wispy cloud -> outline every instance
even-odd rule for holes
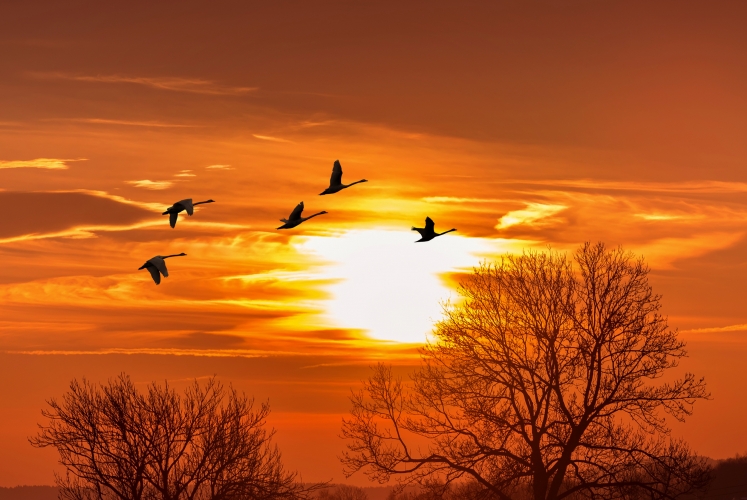
[[[166,189],[172,186],[174,182],[168,181],[154,181],[147,179],[142,180],[125,181],[128,183],[136,187],[138,187],[153,190],[161,190]]]
[[[562,188],[570,188],[594,190],[633,191],[678,193],[740,193],[747,192],[747,183],[705,180],[698,181],[664,182],[611,181],[606,181],[591,179],[581,179],[577,180],[548,180],[538,181],[522,180],[502,181],[500,183],[511,184],[541,185]]]
[[[174,176],[177,177],[195,177],[196,175],[192,173],[191,174],[192,170],[181,170],[180,173],[175,174]]]
[[[541,220],[556,214],[569,207],[564,205],[554,204],[532,203],[528,203],[524,209],[509,212],[499,219],[496,229],[505,229],[509,227],[522,224],[531,225]]]
[[[206,169],[225,170],[231,170],[235,169],[230,165],[224,164],[214,164],[216,165],[211,165],[206,167]]]
[[[705,215],[699,214],[679,214],[657,213],[636,213],[635,216],[642,219],[649,221],[659,221],[682,220],[690,220],[703,219]]]
[[[162,221],[157,220],[155,221],[145,221],[132,224],[122,225],[101,225],[79,226],[74,227],[63,230],[46,233],[36,233],[0,238],[0,244],[4,244],[28,241],[41,240],[57,238],[82,239],[96,238],[98,232],[120,232],[147,228],[162,225]]]
[[[256,91],[258,87],[240,87],[223,85],[211,80],[197,78],[175,77],[148,77],[117,75],[73,75],[65,73],[31,73],[36,77],[68,80],[95,83],[126,84],[140,85],[162,90],[213,95],[241,95]]]
[[[25,168],[34,168],[58,170],[68,169],[69,167],[66,163],[77,161],[85,161],[86,158],[72,159],[38,158],[30,160],[0,161],[0,169]]]
[[[744,232],[708,232],[710,233],[690,234],[684,237],[668,237],[652,240],[644,243],[626,245],[635,253],[645,256],[647,262],[656,269],[672,269],[675,262],[685,259],[699,257],[715,251],[731,247],[744,238]]]
[[[291,143],[294,142],[286,139],[278,138],[270,136],[260,135],[256,134],[252,134],[255,138],[266,141],[285,143]]]
[[[146,121],[128,120],[114,119],[92,118],[73,118],[69,119],[54,119],[53,121],[75,122],[82,123],[109,125],[129,126],[138,127],[172,128],[196,128],[200,125],[195,125],[165,122],[159,121]]]

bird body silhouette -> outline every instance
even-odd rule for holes
[[[297,226],[303,222],[312,218],[319,215],[326,214],[328,213],[325,211],[320,212],[307,217],[301,217],[304,207],[303,201],[297,205],[291,213],[288,219],[280,219],[284,224],[276,229],[288,229],[293,228]]]
[[[161,276],[165,277],[169,276],[167,268],[164,259],[180,256],[186,256],[186,253],[181,253],[172,255],[162,256],[158,255],[145,262],[138,270],[147,269],[150,273],[156,285],[160,284]]]
[[[436,237],[457,230],[454,228],[441,233],[435,233],[435,223],[430,217],[426,217],[425,222],[425,228],[420,228],[412,227],[412,231],[417,231],[421,235],[421,239],[415,242],[426,242],[431,240]]]
[[[192,203],[192,199],[185,199],[175,203],[164,212],[161,214],[170,216],[169,222],[171,227],[174,228],[176,224],[179,212],[186,211],[189,216],[193,216],[194,206],[209,203],[214,203],[214,200],[211,199],[204,201]]]
[[[347,185],[342,184],[342,168],[338,159],[334,163],[332,172],[330,180],[330,184],[328,188],[323,191],[320,195],[324,195],[337,193],[343,189],[350,187],[357,183],[368,182],[365,178]]]

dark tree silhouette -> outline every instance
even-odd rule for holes
[[[48,421],[30,441],[36,447],[54,446],[60,454],[60,463],[67,468],[67,476],[57,478],[62,500],[176,500],[287,499],[304,498],[310,490],[297,483],[295,474],[284,471],[279,450],[270,442],[274,432],[264,429],[265,420],[270,410],[267,403],[255,408],[252,400],[232,389],[227,390],[213,378],[202,386],[195,382],[181,395],[166,385],[151,384],[144,393],[139,392],[126,374],[99,386],[87,382],[74,380],[60,402],[54,399],[48,401],[49,408],[42,412]]]
[[[384,481],[398,475],[404,483],[440,480],[447,484],[469,479],[478,483],[489,498],[551,500],[570,498],[674,498],[702,487],[709,477],[705,460],[693,454],[684,442],[671,438],[666,417],[682,420],[691,413],[694,401],[708,397],[704,381],[687,373],[680,379],[663,382],[661,377],[685,355],[684,345],[660,313],[660,297],[652,292],[645,263],[620,249],[608,250],[601,244],[585,244],[570,258],[552,251],[506,257],[495,264],[483,264],[463,281],[460,291],[463,301],[445,307],[444,318],[434,327],[435,340],[422,350],[422,366],[406,384],[386,366],[378,365],[362,391],[352,395],[352,415],[343,422],[343,436],[350,441],[342,459],[347,475],[362,470],[374,480]]]

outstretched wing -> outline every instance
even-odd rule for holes
[[[330,180],[330,186],[338,186],[342,184],[342,174],[343,174],[341,165],[338,159],[334,163]]]
[[[304,203],[300,202],[294,209],[290,215],[288,219],[290,221],[296,220],[301,218],[301,215],[304,208]]]
[[[165,277],[168,277],[168,271],[164,260],[161,256],[156,256],[149,260],[154,267]]]
[[[157,285],[161,283],[161,277],[157,268],[153,267],[146,267],[146,268],[149,272],[151,274],[152,278]]]
[[[426,217],[425,222],[425,230],[429,232],[434,232],[435,230],[435,224],[433,220],[429,217]]]
[[[419,232],[422,238],[423,237],[425,236],[424,232],[424,228],[418,228],[413,226],[411,229],[411,230]]]
[[[179,202],[179,204],[183,206],[189,216],[193,216],[193,209],[194,211],[192,199],[184,199]]]
[[[171,227],[174,228],[178,219],[178,213],[176,212],[171,212],[169,215],[169,222]]]

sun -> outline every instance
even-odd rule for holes
[[[465,237],[452,233],[428,243],[413,243],[418,235],[407,231],[380,229],[346,231],[335,236],[313,236],[304,238],[297,249],[330,263],[323,270],[324,277],[336,281],[328,288],[332,298],[325,304],[326,316],[339,327],[365,329],[372,338],[409,343],[423,343],[435,322],[441,317],[443,301],[456,296],[456,291],[449,288],[441,277],[446,273],[468,270],[479,263],[481,257],[508,250],[507,240],[495,240]]]

